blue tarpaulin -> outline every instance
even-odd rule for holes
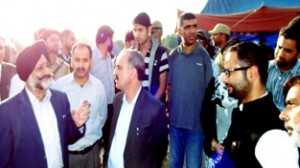
[[[205,14],[209,14],[222,15],[239,13],[246,12],[256,9],[260,8],[262,6],[272,7],[287,8],[299,7],[300,5],[300,0],[208,0],[207,4],[206,5],[200,13]]]

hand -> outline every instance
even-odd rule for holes
[[[85,101],[82,101],[77,111],[75,111],[75,110],[71,112],[72,116],[73,119],[75,123],[78,128],[82,126],[86,121],[88,119],[90,108],[90,102],[89,104],[87,100],[83,100]]]
[[[211,149],[214,151],[216,151],[221,154],[222,152],[223,154],[224,148],[221,144],[220,144],[214,139],[213,139],[211,143]]]

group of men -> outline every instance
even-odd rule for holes
[[[219,144],[215,141],[216,135],[207,134],[209,148],[218,153],[215,159],[220,161],[222,157],[226,158],[228,153],[234,164],[234,167],[294,167],[298,167],[298,154],[297,149],[299,138],[298,128],[299,126],[297,116],[300,111],[297,111],[297,101],[296,97],[299,96],[296,89],[299,72],[299,46],[300,42],[299,25],[299,16],[292,20],[290,24],[280,30],[274,55],[275,59],[269,62],[267,56],[260,46],[247,42],[239,43],[228,48],[222,58],[222,72],[221,80],[226,85],[229,95],[238,100],[238,107],[233,109],[231,123],[227,135],[222,144]],[[226,35],[225,26],[218,24],[215,28],[223,31],[217,33]],[[285,126],[294,141],[292,144],[288,138],[288,136],[282,127]],[[220,162],[221,167],[228,167],[228,162]],[[217,35],[213,34],[211,39],[214,41]],[[271,143],[276,137],[279,141],[275,143]],[[280,157],[285,154],[289,157]],[[288,154],[288,149],[292,149]],[[210,124],[213,129],[215,127]],[[290,163],[291,160],[295,161]]]
[[[177,31],[183,42],[169,53],[155,37],[161,38],[162,29],[159,21],[152,24],[147,13],[141,12],[133,20],[132,34],[135,40],[115,58],[112,53],[114,31],[107,25],[99,27],[95,40],[95,50],[86,42],[80,41],[75,43],[74,34],[69,30],[61,34],[54,30],[45,30],[36,36],[42,39],[27,47],[19,54],[15,66],[2,63],[4,39],[0,39],[0,70],[8,73],[1,73],[1,99],[6,99],[0,106],[0,131],[3,135],[0,139],[0,167],[99,167],[100,145],[99,140],[103,138],[105,151],[104,160],[104,167],[160,167],[167,153],[169,135],[170,144],[169,167],[183,167],[184,163],[188,167],[202,167],[203,145],[208,145],[211,150],[217,152],[219,159],[228,154],[236,167],[260,167],[266,165],[261,156],[267,155],[264,145],[256,145],[264,142],[259,139],[268,135],[268,131],[275,129],[284,130],[284,125],[298,146],[299,142],[299,112],[298,101],[299,93],[298,58],[300,51],[299,33],[295,33],[299,25],[297,20],[280,30],[275,53],[275,60],[269,63],[259,46],[250,42],[243,42],[229,47],[222,59],[221,81],[226,85],[229,95],[239,100],[238,107],[233,110],[230,128],[223,144],[218,144],[215,127],[215,107],[210,100],[214,89],[214,74],[212,58],[197,38],[197,19],[193,13],[184,13],[179,17]],[[229,38],[229,28],[219,23],[211,32],[214,46],[220,47],[226,45],[221,42]],[[10,74],[11,79],[15,72],[23,84],[23,88],[11,98],[2,89],[8,90],[9,84],[2,77]],[[69,45],[57,50],[60,39]],[[289,81],[285,84],[283,93],[279,92],[287,79]],[[285,106],[282,100],[286,97]],[[165,111],[169,112],[168,119]],[[121,91],[116,93],[115,88]],[[280,113],[281,108],[286,108]],[[293,76],[297,76],[289,80]]]

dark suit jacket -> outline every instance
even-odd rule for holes
[[[24,88],[23,91],[0,105],[0,130],[1,134],[0,141],[0,168],[8,167],[19,168],[47,168],[47,160],[41,135],[30,100]],[[61,144],[64,167],[68,167],[68,153],[67,145],[76,142],[83,134],[80,133],[71,116],[69,104],[67,97],[64,93],[52,90],[50,90],[52,95],[50,100],[56,115]]]
[[[243,104],[243,109],[244,110],[240,111],[239,107],[233,109],[231,123],[227,136],[223,143],[225,150],[233,160],[237,168],[262,168],[255,156],[255,147],[260,137],[266,132],[273,129],[280,129],[284,130],[284,122],[279,119],[280,112],[277,108],[273,102],[273,99],[271,93],[268,93],[268,95],[250,102]]]
[[[2,101],[8,97],[9,93],[11,79],[16,73],[16,69],[14,65],[12,64],[7,63],[3,62],[2,64],[2,68],[0,84],[0,91],[1,99]]]
[[[132,114],[131,123],[130,122],[124,153],[124,164],[125,168],[153,168],[155,167],[160,168],[162,161],[166,154],[168,143],[168,133],[166,113],[164,104],[151,95],[142,88],[139,94]],[[109,152],[115,131],[119,115],[122,105],[122,99],[125,93],[121,92],[115,96],[113,106],[114,104],[114,109],[109,137],[108,154],[109,156]],[[108,157],[106,156],[106,162]]]

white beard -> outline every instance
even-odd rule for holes
[[[291,136],[292,140],[295,145],[295,146],[300,147],[300,123],[296,125],[295,125],[293,129],[292,135]]]
[[[51,79],[45,80],[40,81],[42,82],[38,82],[38,79],[37,79],[31,75],[30,75],[28,79],[29,85],[30,85],[32,89],[37,90],[47,90],[50,86],[52,82]]]

